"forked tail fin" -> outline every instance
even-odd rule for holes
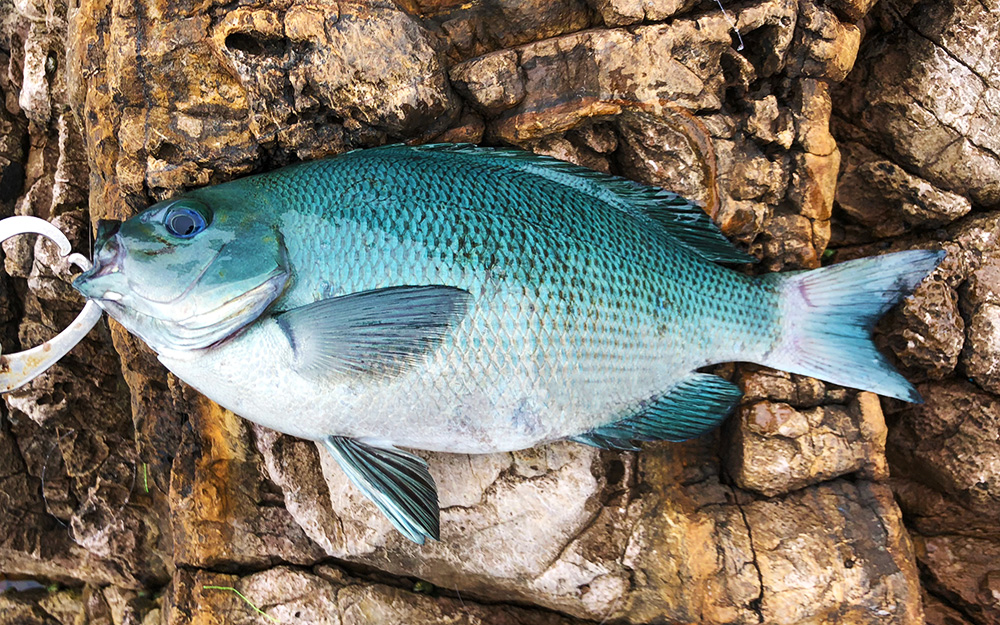
[[[765,364],[787,371],[912,402],[923,401],[913,385],[900,375],[877,349],[871,339],[871,330],[880,317],[915,288],[946,256],[944,251],[916,250],[859,259],[810,271],[768,275],[762,279],[776,282],[782,291],[781,318],[782,338],[767,356]]]

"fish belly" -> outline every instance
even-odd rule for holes
[[[183,356],[160,355],[161,361],[179,377],[221,405],[254,422],[295,436],[318,440],[334,434],[379,443],[435,451],[483,453],[521,449],[581,433],[632,414],[700,366],[719,359],[729,360],[744,338],[728,336],[738,332],[708,315],[700,317],[684,314],[665,315],[665,323],[655,324],[638,316],[606,310],[597,315],[592,307],[572,320],[563,303],[541,300],[512,285],[489,289],[481,286],[467,315],[440,346],[411,368],[392,375],[330,373],[326,376],[296,371],[294,350],[283,331],[271,317],[257,322],[239,336],[212,348]]]

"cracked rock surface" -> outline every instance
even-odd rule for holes
[[[890,250],[942,245],[950,255],[917,296],[898,309],[883,326],[882,342],[897,358],[926,400],[924,405],[887,404],[888,437],[886,445],[892,485],[912,535],[924,585],[927,622],[937,624],[1000,623],[997,558],[1000,541],[1000,461],[997,454],[1000,417],[997,377],[1000,366],[998,316],[1000,228],[1000,158],[995,129],[1000,119],[999,11],[996,2],[883,2],[866,22],[870,32],[859,53],[855,70],[839,88],[832,126],[847,156],[842,166],[834,214],[844,216],[832,239],[850,257],[887,247],[874,239],[898,235]]]
[[[917,407],[746,364],[718,367],[744,390],[744,403],[718,433],[682,444],[648,444],[638,453],[603,452],[566,441],[515,453],[478,456],[425,454],[441,491],[442,540],[420,547],[403,540],[316,445],[252,425],[205,399],[166,372],[141,342],[105,321],[61,363],[4,401],[0,417],[0,591],[0,624],[368,623],[591,623],[816,624],[1000,624],[1000,438],[1000,255],[1000,185],[996,138],[1000,45],[995,2],[753,0],[730,8],[745,48],[715,4],[678,0],[525,0],[357,2],[295,0],[181,3],[174,0],[20,0],[0,5],[0,216],[29,213],[54,221],[86,255],[97,218],[124,218],[179,191],[297,162],[391,142],[461,141],[516,146],[680,192],[700,202],[730,238],[761,260],[750,272],[805,268],[887,250],[942,247],[950,253],[940,270],[878,327],[879,343],[927,399]],[[82,305],[50,244],[23,237],[5,242],[0,292],[0,347],[8,352],[37,344],[65,326]]]

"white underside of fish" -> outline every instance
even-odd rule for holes
[[[204,351],[160,354],[160,361],[184,381],[229,410],[264,426],[307,439],[320,440],[332,435],[356,438],[382,446],[387,444],[418,449],[463,453],[485,453],[520,449],[575,435],[627,416],[641,402],[662,394],[694,369],[707,363],[705,332],[693,332],[684,337],[685,349],[678,349],[676,338],[666,338],[653,331],[633,333],[627,349],[613,353],[566,345],[546,337],[547,349],[539,349],[539,328],[526,324],[491,333],[508,335],[492,352],[480,343],[491,315],[475,307],[444,344],[416,365],[400,373],[376,378],[365,374],[332,372],[322,377],[296,369],[296,355],[287,335],[273,318],[259,321],[236,338]]]

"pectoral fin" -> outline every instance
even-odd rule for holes
[[[400,286],[356,293],[324,300],[278,314],[276,319],[294,349],[295,367],[298,372],[322,376],[330,374],[357,373],[396,374],[420,361],[423,356],[438,345],[448,332],[464,315],[471,296],[467,291],[449,286]]]
[[[435,484],[425,461],[415,455],[396,449],[377,448],[350,438],[331,436],[324,440],[325,445],[355,486],[375,504],[401,533],[414,542],[422,545],[428,537],[439,541],[440,535],[438,498]]]
[[[694,373],[675,386],[663,396],[654,399],[631,416],[573,437],[575,441],[606,449],[635,450],[639,441],[654,441],[658,440],[681,441],[699,437],[715,428],[730,414],[742,395],[741,391],[733,384],[715,375]]]

